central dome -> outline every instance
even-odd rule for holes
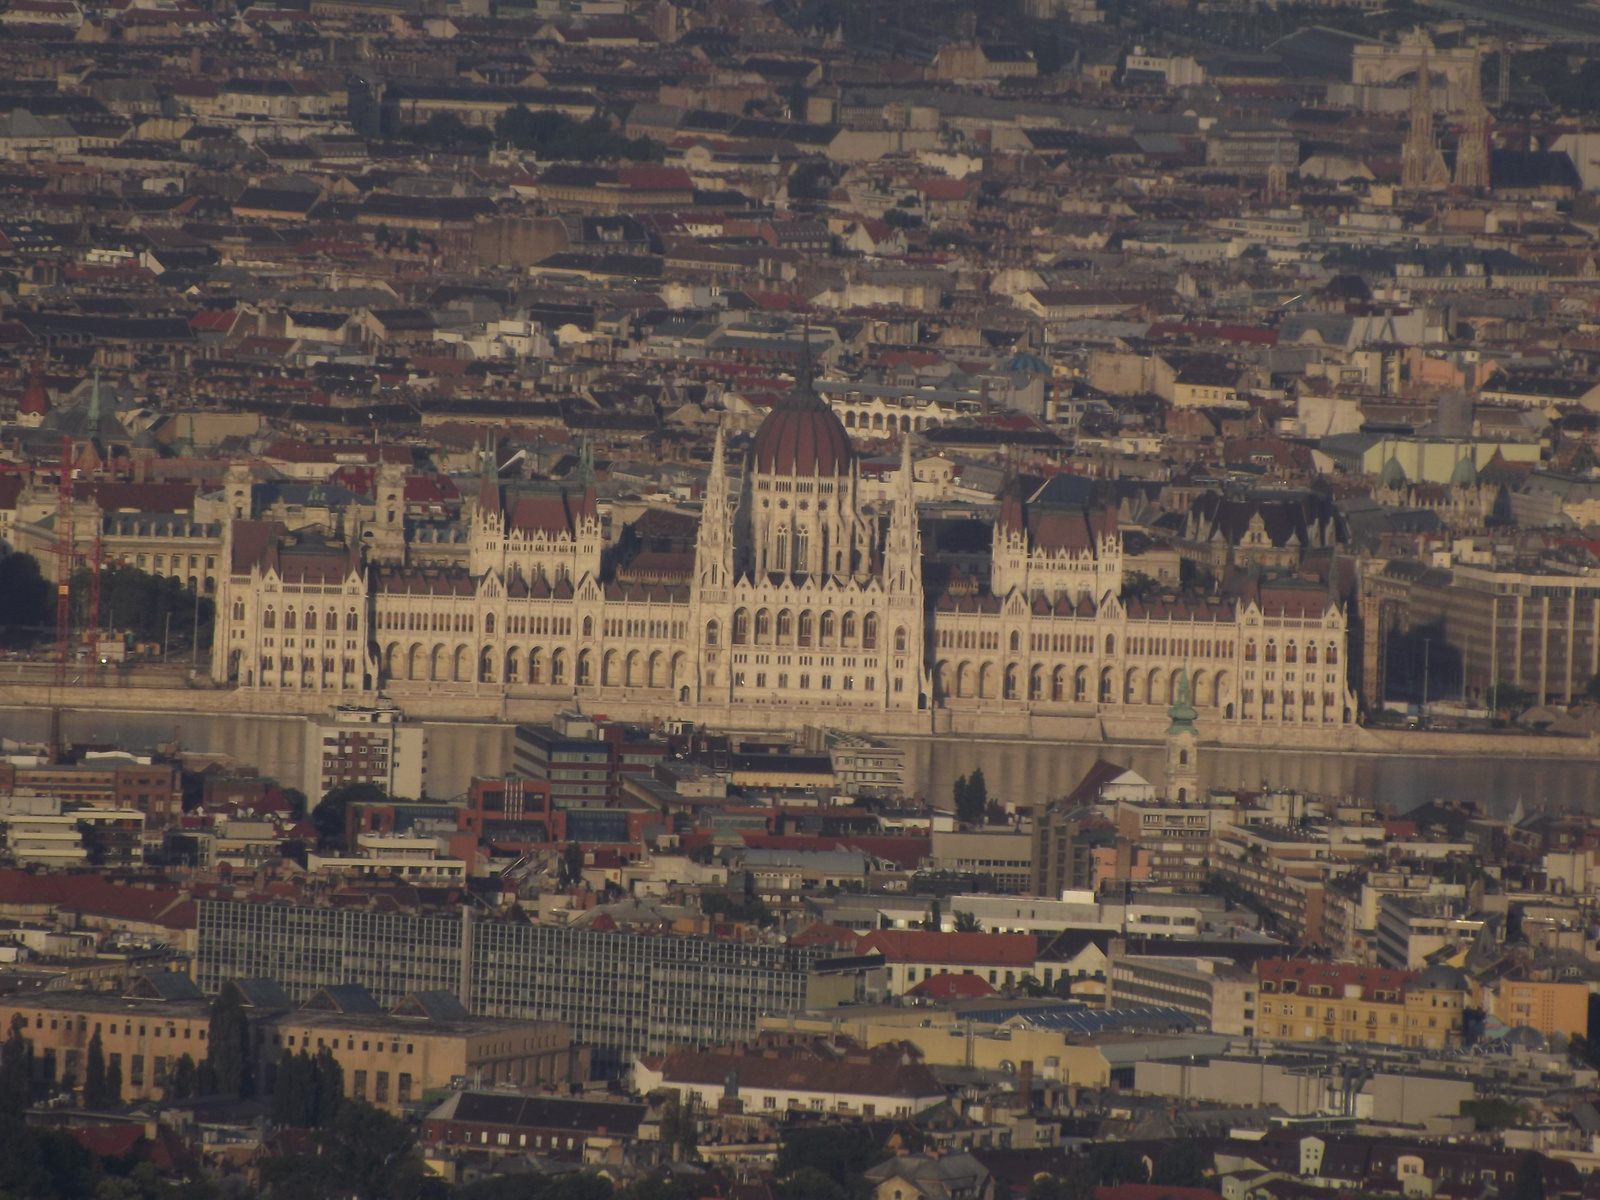
[[[795,477],[834,477],[848,475],[854,456],[854,450],[842,422],[812,388],[808,370],[803,372],[795,388],[775,403],[756,433],[753,444],[754,468],[762,474]]]

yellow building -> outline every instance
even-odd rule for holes
[[[1407,989],[1405,999],[1406,1025],[1406,1045],[1427,1048],[1442,1048],[1461,1045],[1463,1013],[1472,985],[1467,976],[1457,967],[1438,965],[1426,969]]]
[[[360,987],[331,987],[320,990],[297,1009],[266,1020],[259,1041],[264,1087],[270,1091],[282,1053],[330,1049],[343,1071],[346,1095],[394,1110],[422,1099],[425,1092],[457,1086],[564,1084],[588,1079],[591,1050],[573,1046],[568,1026],[555,1022],[470,1017],[451,993],[431,992],[407,995],[391,1013],[378,1009]]]
[[[1567,1035],[1588,1035],[1588,1006],[1590,991],[1586,984],[1519,980],[1500,980],[1485,989],[1483,1000],[1487,1015],[1497,1018],[1508,1026],[1527,1025],[1548,1037],[1557,1031]]]
[[[843,1034],[870,1048],[909,1041],[917,1047],[928,1066],[964,1066],[992,1070],[1020,1070],[1023,1062],[1031,1063],[1034,1078],[1043,1082],[1095,1087],[1109,1086],[1111,1066],[1104,1054],[1093,1045],[1070,1044],[1062,1031],[983,1022],[980,1014],[969,1013],[970,1021],[950,1011],[911,1008],[864,1010],[844,1020],[822,1015],[762,1018],[759,1028],[762,1034],[791,1033],[807,1037]]]
[[[360,987],[324,988],[298,1009],[288,1010],[282,992],[262,981],[240,981],[255,1057],[255,1079],[270,1094],[283,1052],[331,1050],[343,1070],[345,1093],[395,1111],[429,1091],[463,1083],[474,1086],[574,1082],[588,1079],[591,1050],[572,1046],[569,1028],[559,1023],[470,1017],[448,993],[420,993],[404,998],[392,1013],[380,1010]],[[120,1069],[124,1101],[160,1098],[173,1068],[186,1053],[198,1064],[207,1057],[211,1004],[184,974],[162,973],[139,978],[125,993],[49,992],[0,1000],[0,1029],[9,1030],[13,1017],[21,1017],[34,1051],[38,1079],[82,1085],[90,1042],[99,1033],[106,1064]]]
[[[1363,1042],[1397,1046],[1407,1044],[1405,990],[1416,977],[1414,973],[1371,966],[1276,959],[1258,963],[1259,1035],[1264,1037],[1295,1041],[1326,1040],[1341,1042]]]
[[[128,993],[48,992],[0,1000],[0,1030],[9,1031],[14,1017],[21,1017],[34,1051],[36,1079],[82,1086],[90,1043],[99,1033],[107,1067],[118,1067],[125,1101],[159,1097],[172,1067],[187,1053],[197,1064],[207,1056],[210,1005],[184,976],[178,976],[189,988],[172,987],[173,999],[142,998],[154,994],[146,979],[137,980]]]

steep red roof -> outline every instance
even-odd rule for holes
[[[995,995],[997,991],[980,976],[975,974],[942,974],[925,979],[909,990],[907,994],[916,997],[938,1000],[975,999]]]

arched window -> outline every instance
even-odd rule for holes
[[[580,653],[578,660],[576,684],[580,686],[588,686],[592,683],[593,669],[593,661],[592,652],[586,650]]]
[[[1336,645],[1330,642],[1327,648],[1325,659],[1325,663],[1330,666],[1338,664],[1338,650]]]
[[[288,630],[292,630],[296,628],[296,611],[292,608],[285,611],[284,618],[284,629]]]
[[[347,611],[345,626],[346,631],[355,632],[359,630],[359,616],[358,612],[354,607]]]
[[[705,633],[705,644],[709,647],[714,647],[718,645],[719,633],[719,624],[716,620],[712,620],[707,623]]]
[[[777,640],[782,644],[788,645],[793,637],[793,615],[788,609],[780,611],[777,618]]]
[[[1020,631],[1013,630],[1010,635],[1009,647],[1012,652],[1016,652],[1020,651]]]
[[[745,645],[749,639],[749,615],[746,609],[741,608],[735,612],[733,617],[732,644],[737,645]]]
[[[907,630],[902,626],[896,628],[894,639],[894,649],[898,652],[904,652],[907,647]]]
[[[798,626],[797,644],[802,647],[810,647],[813,639],[813,628],[814,624],[813,615],[809,610],[805,610],[799,615]]]
[[[339,627],[338,615],[335,609],[329,608],[325,614],[323,626],[325,630],[332,631],[337,631]]]
[[[304,629],[308,631],[312,631],[316,630],[318,623],[317,618],[317,614],[314,608],[308,608],[305,614],[304,621]]]
[[[864,615],[862,626],[862,649],[873,650],[877,649],[878,631],[878,617],[874,612]]]
[[[263,628],[270,629],[276,628],[276,615],[274,609],[269,605],[264,612],[262,620]]]
[[[1318,661],[1318,652],[1315,642],[1309,642],[1306,648],[1306,663],[1309,665],[1316,665]]]
[[[821,614],[819,625],[819,643],[824,644],[831,644],[835,635],[835,615],[830,611],[826,611]]]
[[[1284,662],[1292,664],[1298,661],[1297,644],[1291,640],[1286,644],[1285,649]]]
[[[1277,660],[1277,648],[1274,640],[1270,639],[1266,642],[1265,651],[1265,662],[1274,664]]]
[[[1087,672],[1086,668],[1079,667],[1074,676],[1073,699],[1079,702],[1086,700],[1088,691]]]
[[[771,624],[771,615],[768,609],[762,609],[757,612],[755,622],[755,638],[758,643],[770,642],[772,633]]]
[[[495,632],[495,616],[492,612],[485,616],[484,629],[485,635],[493,635]]]
[[[1003,698],[1009,700],[1018,699],[1018,667],[1014,664],[1006,666],[1003,682]]]
[[[1107,634],[1105,640],[1105,656],[1113,656],[1115,653],[1115,640],[1114,635]]]
[[[587,616],[583,618],[581,629],[583,638],[589,638],[593,636],[593,618]]]
[[[1247,641],[1244,658],[1246,662],[1253,662],[1257,660],[1257,648],[1255,640]]]
[[[236,600],[233,605],[233,619],[237,621],[244,619],[245,611],[244,601],[240,600]]]
[[[852,644],[855,640],[857,629],[856,615],[852,612],[846,612],[841,619],[840,631],[842,645]]]

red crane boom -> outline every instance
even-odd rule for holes
[[[70,581],[73,557],[73,534],[71,510],[72,496],[72,445],[70,436],[64,436],[61,453],[57,529],[57,647],[56,682],[58,686],[65,683],[70,646]]]

